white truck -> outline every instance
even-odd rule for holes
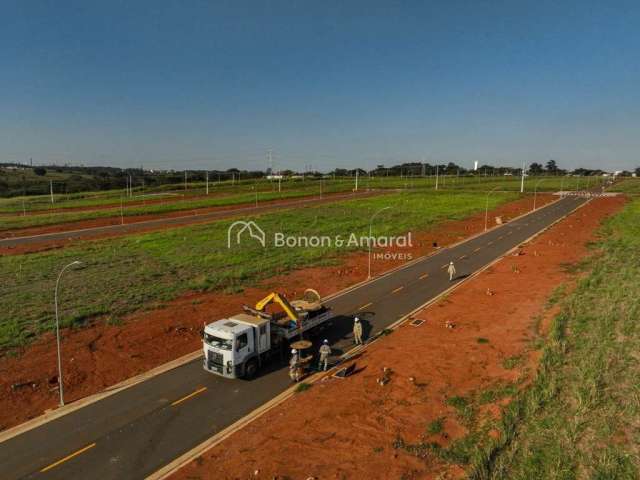
[[[312,302],[301,300],[289,302],[281,295],[274,293],[257,303],[256,308],[244,307],[249,313],[241,313],[207,324],[204,329],[203,342],[204,357],[203,364],[205,370],[229,378],[252,378],[264,364],[275,356],[285,360],[290,342],[302,335],[326,327],[333,315],[330,309],[319,302],[319,298]],[[271,302],[280,303],[287,316],[266,313],[264,309]]]

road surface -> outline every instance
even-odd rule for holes
[[[53,479],[141,479],[157,470],[266,402],[287,388],[290,384],[286,367],[277,365],[252,381],[224,379],[205,372],[198,359],[10,439],[0,445],[0,479],[32,478]],[[352,347],[351,331],[353,314],[358,314],[363,321],[366,338],[382,330],[450,287],[446,266],[451,259],[455,262],[459,277],[455,282],[480,269],[585,202],[586,198],[568,197],[456,246],[449,248],[331,299],[327,303],[338,315],[329,338],[335,353],[341,354]]]

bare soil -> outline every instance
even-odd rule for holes
[[[597,199],[535,239],[514,255],[507,256],[444,298],[415,315],[426,322],[417,327],[405,323],[394,332],[374,343],[357,359],[358,373],[346,379],[326,377],[304,392],[295,395],[234,434],[174,475],[173,479],[358,479],[369,478],[408,479],[459,478],[465,473],[460,466],[444,463],[432,455],[420,458],[401,448],[394,448],[394,442],[401,437],[406,443],[436,442],[444,447],[467,434],[466,428],[446,399],[481,391],[502,382],[513,382],[535,370],[539,352],[533,350],[532,340],[548,327],[548,320],[554,311],[545,307],[549,297],[556,287],[575,278],[566,268],[588,255],[587,242],[594,239],[596,230],[603,219],[619,210],[625,202],[623,198]],[[496,417],[508,399],[482,407],[481,415]],[[392,369],[391,381],[383,387],[376,383],[384,366]],[[427,434],[427,425],[441,417],[445,428],[439,433]],[[521,356],[524,360],[518,368],[507,369],[502,362]]]
[[[305,268],[272,278],[239,294],[226,294],[218,292],[187,294],[160,309],[135,313],[124,319],[123,325],[109,325],[103,321],[96,321],[87,327],[65,330],[62,334],[66,400],[72,401],[100,391],[119,382],[200,348],[202,324],[239,312],[242,305],[261,298],[273,290],[283,292],[291,298],[302,293],[305,288],[314,288],[325,296],[341,290],[365,279],[367,274],[367,258],[365,253],[356,253],[345,257],[339,265],[328,267]],[[15,356],[0,357],[0,430],[13,426],[36,416],[57,405],[56,372],[56,356],[53,335],[47,334]],[[484,227],[484,213],[459,221],[448,221],[424,232],[414,233],[414,249],[403,249],[403,253],[411,253],[414,258],[434,252],[433,243],[444,246],[457,242],[482,231]],[[501,206],[491,212],[492,217],[501,215],[505,222],[530,210],[532,198],[525,198]],[[373,261],[373,273],[378,274],[405,263],[397,260]],[[539,195],[538,205],[556,200],[552,195]]]

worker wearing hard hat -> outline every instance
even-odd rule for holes
[[[289,364],[289,375],[292,381],[298,382],[300,378],[300,369],[298,368],[299,358],[298,353],[296,349],[291,349],[291,358]]]
[[[320,357],[319,360],[319,369],[326,371],[328,367],[328,359],[332,352],[327,339],[325,339],[322,345],[319,350]]]
[[[453,281],[456,275],[456,270],[453,261],[450,261],[447,271],[448,272],[450,281]]]
[[[353,329],[354,341],[355,345],[359,345],[363,344],[362,337],[363,332],[362,328],[362,325],[357,315],[354,319]]]

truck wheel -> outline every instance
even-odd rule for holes
[[[258,364],[256,359],[252,359],[247,362],[247,363],[245,367],[245,373],[244,377],[248,379],[254,378],[257,372],[258,368]]]

